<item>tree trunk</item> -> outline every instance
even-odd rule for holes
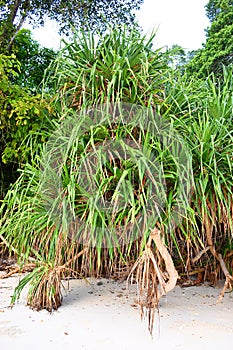
[[[10,11],[5,20],[3,24],[2,33],[0,39],[0,52],[3,52],[10,51],[13,42],[18,32],[21,28],[27,16],[27,13],[30,7],[30,1],[28,0],[25,1],[21,0],[15,0],[11,7],[10,6]],[[16,17],[20,19],[18,19],[18,24],[15,23]],[[21,14],[20,12],[20,7],[22,12]]]

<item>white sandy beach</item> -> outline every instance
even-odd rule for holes
[[[164,298],[160,301],[160,312],[155,318],[153,337],[152,339],[147,328],[147,319],[141,320],[136,302],[136,285],[131,286],[128,293],[125,282],[119,282],[103,279],[97,280],[89,278],[89,284],[82,280],[69,280],[69,286],[64,282],[65,287],[63,303],[59,310],[50,314],[45,310],[38,312],[33,311],[25,305],[26,301],[25,293],[16,305],[12,309],[8,307],[14,286],[18,283],[19,276],[0,280],[0,349],[29,350],[60,350],[79,349],[102,350],[161,349],[170,350],[174,349],[191,350],[209,349],[213,350],[226,349],[230,350],[233,346],[233,293],[226,293],[221,304],[216,304],[221,289],[206,286],[181,288],[178,286]]]

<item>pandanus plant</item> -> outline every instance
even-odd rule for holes
[[[38,148],[32,155],[32,164],[26,166],[20,177],[6,196],[1,211],[1,237],[8,248],[17,254],[20,264],[29,264],[35,269],[22,279],[14,294],[14,302],[27,282],[31,283],[28,296],[28,303],[34,308],[56,309],[61,303],[60,279],[68,274],[85,276],[102,274],[111,275],[116,267],[133,261],[143,253],[140,264],[149,260],[146,290],[150,293],[150,307],[157,305],[159,295],[156,276],[160,276],[159,282],[163,281],[162,291],[166,290],[166,278],[159,272],[163,264],[158,261],[156,250],[166,250],[161,234],[154,233],[155,226],[167,219],[165,205],[168,191],[176,190],[176,174],[169,173],[175,166],[177,160],[169,152],[170,145],[165,142],[171,136],[169,127],[160,119],[156,117],[156,108],[163,100],[166,65],[160,52],[152,49],[153,34],[149,39],[142,37],[135,31],[128,33],[124,30],[111,30],[108,34],[97,39],[90,33],[80,32],[71,44],[66,44],[55,64],[56,75],[54,79],[56,92],[53,102],[61,119],[54,121],[47,144]],[[165,260],[169,254],[160,253]],[[151,282],[154,286],[152,295],[150,291]],[[173,265],[174,276],[178,277]],[[148,240],[153,229],[153,236]],[[52,79],[49,75],[50,87]]]
[[[130,265],[127,277],[136,280],[140,287],[139,303],[149,309],[149,329],[153,329],[154,311],[161,297],[175,286],[178,276],[174,263],[181,263],[186,273],[190,273],[190,261],[203,257],[210,251],[219,262],[225,273],[227,268],[220,252],[213,245],[222,241],[216,233],[216,227],[224,227],[223,235],[230,243],[232,238],[232,158],[232,136],[230,127],[232,92],[230,74],[226,75],[227,88],[224,93],[210,79],[201,86],[183,77],[173,77],[170,68],[166,64],[162,53],[152,47],[154,35],[147,39],[137,32],[115,29],[98,38],[90,33],[79,32],[72,43],[65,45],[55,63],[55,77],[48,75],[49,81],[54,83],[53,109],[56,109],[58,118],[53,117],[51,130],[46,133],[47,143],[33,150],[31,164],[26,166],[18,180],[7,194],[1,207],[0,236],[5,245],[18,256],[20,266],[30,266],[34,270],[22,279],[14,293],[13,302],[18,298],[25,285],[30,282],[28,302],[31,307],[38,309],[45,308],[50,311],[61,305],[61,278],[68,276],[112,276],[119,267]],[[231,279],[229,268],[226,275],[229,283]],[[228,221],[226,225],[220,223],[223,219]]]

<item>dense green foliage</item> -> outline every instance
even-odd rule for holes
[[[223,65],[227,66],[233,63],[233,39],[232,41],[233,33],[233,2],[230,0],[210,0],[206,6],[207,15],[211,22],[209,27],[206,32],[206,42],[201,49],[197,50],[193,59],[189,62],[188,68],[191,74],[195,74],[201,78],[207,77],[212,71],[217,77],[223,76]]]
[[[83,32],[75,37],[74,42],[66,46],[62,51],[55,69],[56,73],[59,77],[58,86],[62,93],[58,97],[61,102],[61,95],[65,100],[65,106],[70,100],[70,105],[79,108],[83,105],[87,104],[91,105],[104,102],[107,96],[111,95],[111,101],[114,102],[118,101],[131,103],[148,102],[152,92],[157,101],[161,98],[163,79],[164,79],[163,72],[167,66],[164,58],[161,52],[152,49],[154,35],[151,35],[145,48],[145,37],[140,35],[138,31],[133,31],[127,34],[127,29],[111,31],[111,35],[107,35],[98,39],[91,33],[86,34]],[[140,85],[138,78],[143,76],[142,80]],[[143,64],[143,61],[148,62],[147,66]],[[54,77],[49,76],[48,81]]]
[[[13,81],[19,79],[20,64],[14,55],[10,56],[0,55],[0,138],[1,158],[0,162],[1,166],[1,175],[0,182],[1,194],[5,192],[11,183],[16,177],[16,171],[18,167],[22,167],[23,164],[28,161],[31,153],[31,148],[36,146],[31,145],[27,141],[28,136],[32,135],[36,132],[41,129],[43,124],[47,123],[46,116],[51,111],[47,102],[42,99],[40,95],[35,95],[25,88],[14,83]]]
[[[16,35],[12,49],[16,57],[20,64],[20,68],[16,77],[14,77],[14,83],[32,90],[35,91],[42,88],[41,84],[44,77],[45,70],[49,67],[50,63],[55,60],[56,56],[56,52],[52,49],[41,47],[39,43],[33,39],[32,34],[29,30],[22,29]]]

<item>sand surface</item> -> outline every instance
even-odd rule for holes
[[[62,306],[56,311],[50,314],[45,310],[38,312],[33,311],[26,306],[26,292],[12,309],[8,307],[13,290],[19,280],[19,275],[6,279],[0,279],[0,349],[17,350],[48,350],[67,350],[71,349],[106,350],[128,350],[141,349],[145,350],[156,349],[182,349],[186,350],[193,349],[197,350],[204,349],[218,350],[223,349],[233,349],[233,293],[226,293],[221,304],[216,304],[221,289],[208,286],[182,288],[178,286],[160,301],[160,315],[156,314],[153,338],[149,334],[147,327],[147,319],[141,320],[138,308],[136,304],[136,285],[131,286],[127,291],[126,283],[103,279],[89,279],[89,284],[82,280],[73,280],[63,283],[66,289],[63,293],[64,297]]]

